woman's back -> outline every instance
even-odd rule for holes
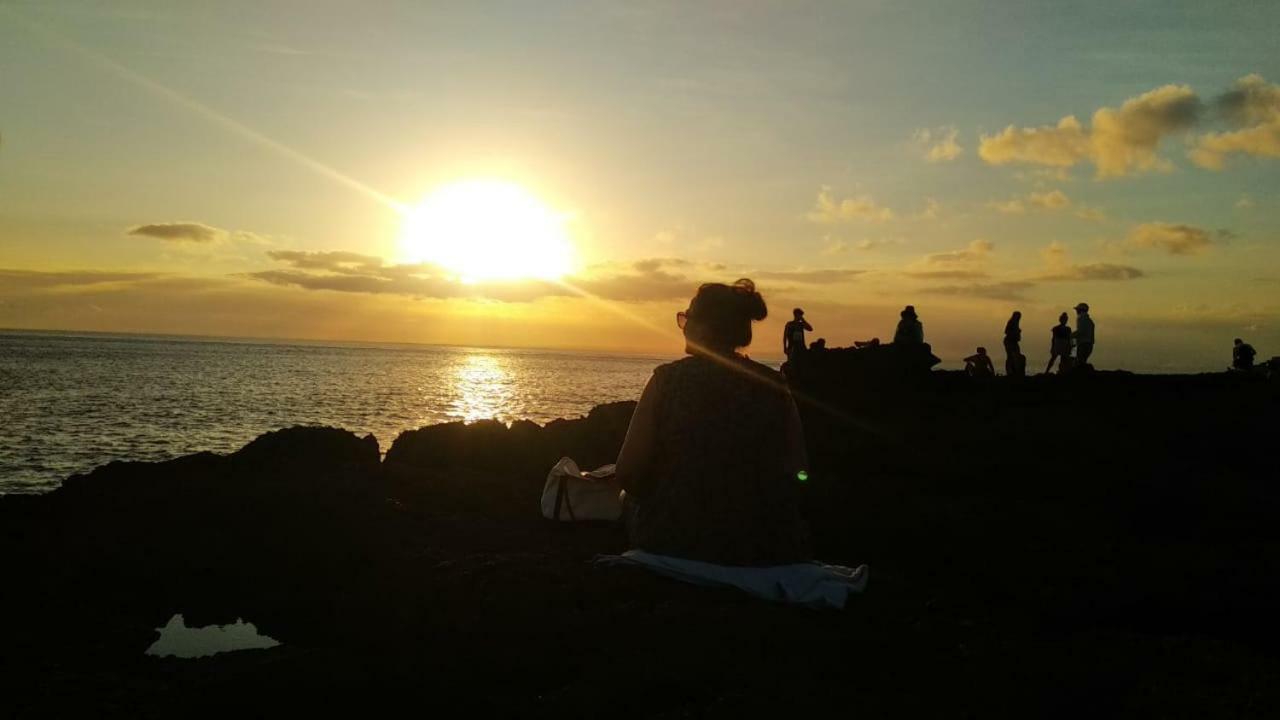
[[[743,357],[716,358],[696,355],[658,367],[654,372],[656,415],[652,456],[631,529],[633,545],[652,552],[733,565],[768,565],[802,561],[808,557],[807,539],[795,497],[797,479],[788,472],[788,419],[794,407],[781,374]]]

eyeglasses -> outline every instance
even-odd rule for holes
[[[676,323],[679,329],[683,330],[686,327],[689,317],[688,311],[680,311],[676,313]]]

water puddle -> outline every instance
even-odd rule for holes
[[[156,629],[161,635],[146,651],[147,655],[160,657],[195,658],[206,657],[219,653],[250,649],[262,649],[280,646],[280,642],[268,636],[260,634],[255,626],[238,619],[234,624],[199,627],[187,627],[183,615],[175,614],[164,627]]]

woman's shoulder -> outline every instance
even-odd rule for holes
[[[717,361],[695,355],[691,355],[678,360],[658,365],[653,372],[654,376],[660,378],[674,376],[695,375],[708,372],[743,371],[748,375],[759,376],[777,383],[785,383],[785,377],[782,373],[768,366],[744,356],[736,356],[726,361]]]

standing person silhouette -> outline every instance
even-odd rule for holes
[[[924,343],[923,325],[919,320],[914,306],[908,304],[900,314],[900,320],[896,328],[893,343],[903,345],[920,345]]]
[[[1071,357],[1071,345],[1072,331],[1068,324],[1068,313],[1064,312],[1060,315],[1058,324],[1051,329],[1052,336],[1051,345],[1051,356],[1045,371],[1045,375],[1050,372],[1056,360],[1061,357],[1063,361],[1061,365],[1066,365]]]
[[[714,283],[701,285],[686,311],[677,313],[677,323],[685,335],[687,358],[658,366],[641,394],[617,461],[615,478],[626,492],[627,524],[632,547],[659,554],[726,565],[765,566],[809,561],[808,533],[801,518],[797,488],[807,468],[803,431],[797,408],[782,374],[747,358],[738,351],[752,342],[752,323],[767,317],[766,303],[748,279],[729,285]]]
[[[793,320],[786,323],[783,336],[784,353],[789,360],[794,360],[807,349],[805,338],[805,331],[813,331],[813,327],[804,319],[804,310],[798,307],[793,309]]]
[[[1006,361],[1005,365],[1006,375],[1010,377],[1020,377],[1025,375],[1025,359],[1022,355],[1020,349],[1021,332],[1020,321],[1022,315],[1020,311],[1014,311],[1005,326],[1003,343],[1006,354]]]
[[[1095,328],[1094,323],[1089,314],[1089,305],[1082,302],[1073,308],[1077,311],[1077,328],[1074,335],[1077,357],[1076,364],[1082,367],[1086,366],[1094,348],[1095,336]]]

